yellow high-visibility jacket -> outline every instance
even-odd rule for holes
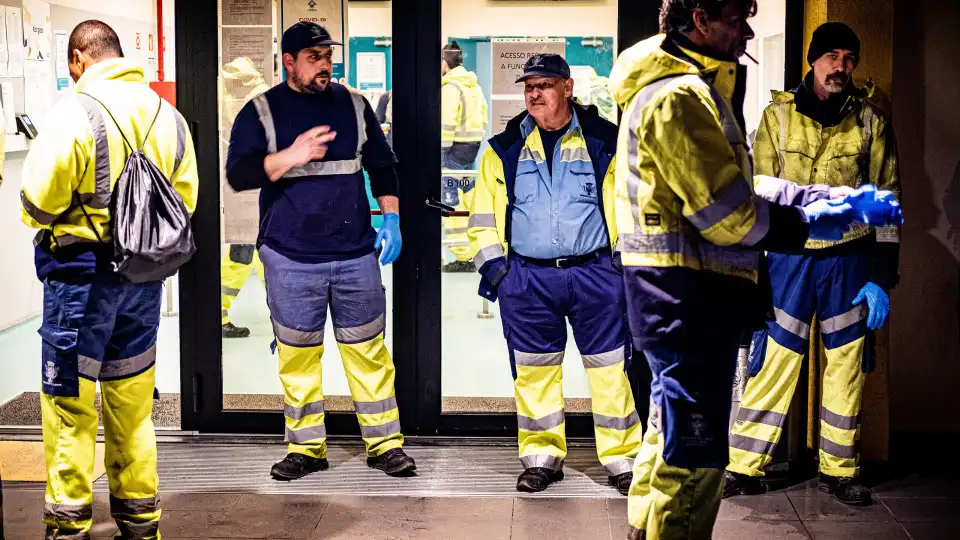
[[[520,126],[528,114],[524,112],[510,121],[504,132],[491,139],[489,146],[481,158],[473,211],[469,219],[468,237],[470,244],[470,257],[487,282],[481,284],[481,294],[494,298],[499,276],[486,273],[485,264],[504,258],[509,251],[510,215],[514,199],[513,190],[518,168],[523,161],[532,161],[545,153],[538,129],[523,138]],[[615,152],[617,132],[616,126],[602,119],[595,106],[586,107],[571,101],[581,127],[559,141],[561,158],[566,161],[589,161],[597,181],[603,185],[598,191],[598,201],[602,208],[611,246],[617,242],[617,224],[613,214],[614,173],[616,168]],[[484,287],[489,289],[485,294]]]
[[[477,75],[458,65],[441,78],[441,141],[443,147],[449,147],[455,142],[481,142],[485,136],[487,124],[487,104],[482,90],[478,83]]]
[[[142,146],[144,153],[172,183],[190,213],[194,211],[197,202],[198,176],[193,142],[185,120],[174,107],[159,97],[146,83],[142,69],[130,60],[119,58],[103,61],[89,68],[76,84],[75,94],[63,98],[50,113],[56,120],[56,129],[42,130],[32,145],[24,164],[21,194],[22,219],[29,227],[52,230],[51,249],[77,243],[96,243],[98,234],[105,242],[112,238],[109,225],[111,194],[131,150],[126,144],[110,115],[116,120],[131,145]],[[96,230],[95,234],[80,207],[81,202]],[[156,115],[155,124],[145,144],[143,139]],[[92,95],[106,106],[109,113],[94,100],[80,93]]]
[[[796,96],[800,89],[789,92],[773,91],[771,103],[764,111],[754,147],[754,165],[758,178],[755,189],[763,195],[783,182],[769,177],[775,177],[802,186],[857,187],[868,183],[892,192],[900,199],[900,186],[896,142],[891,123],[880,107],[871,101],[873,86],[851,91],[844,107],[842,120],[836,125],[826,127],[799,110]],[[888,289],[895,284],[899,251],[900,228],[896,226],[876,228],[855,222],[840,241],[807,240],[806,249],[822,249],[868,237],[876,240],[865,244],[875,252],[872,279]]]

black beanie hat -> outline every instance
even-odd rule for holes
[[[808,63],[812,64],[823,55],[833,50],[842,49],[852,51],[857,58],[857,63],[859,63],[861,43],[854,30],[845,24],[838,22],[827,22],[818,27],[813,34],[807,56]]]

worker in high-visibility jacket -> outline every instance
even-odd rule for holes
[[[138,64],[124,57],[116,32],[100,21],[85,21],[72,30],[68,43],[70,73],[76,84],[75,93],[63,98],[49,114],[56,119],[56,129],[41,130],[24,163],[21,197],[23,222],[41,230],[35,249],[36,274],[44,284],[44,313],[39,333],[42,339],[41,404],[47,483],[43,515],[48,539],[87,538],[92,522],[94,456],[98,429],[97,380],[101,391],[101,409],[106,447],[105,462],[110,491],[110,510],[119,528],[119,538],[159,539],[157,452],[152,418],[162,282],[129,283],[114,272],[110,206],[113,190],[131,150],[125,141],[143,151],[173,185],[191,214],[197,202],[198,178],[195,154],[188,126],[177,110],[150,89]]]
[[[663,33],[635,45],[620,56],[611,75],[612,94],[623,109],[616,164],[615,211],[618,234],[617,248],[623,265],[630,331],[636,350],[643,350],[652,372],[650,419],[636,463],[628,502],[629,538],[710,538],[720,502],[724,469],[728,462],[727,436],[737,353],[743,332],[762,326],[769,302],[759,284],[762,250],[799,250],[809,238],[838,239],[859,213],[869,211],[865,218],[883,223],[899,221],[899,210],[888,194],[870,187],[835,201],[823,198],[803,207],[783,206],[763,199],[754,194],[750,158],[744,135],[742,105],[745,70],[737,61],[753,33],[746,19],[755,13],[756,5],[735,0],[666,0],[660,15]]]
[[[443,170],[474,170],[476,159],[486,132],[488,122],[487,103],[476,74],[463,68],[463,52],[455,40],[442,49],[441,110],[441,166]],[[442,267],[444,271],[473,272],[466,236],[468,217],[444,217],[443,222],[446,242],[455,259]],[[451,176],[443,175],[441,190],[441,202],[461,211],[472,211],[476,176]]]
[[[228,246],[221,263],[221,332],[223,338],[244,338],[250,335],[249,328],[235,325],[230,319],[229,311],[253,270],[263,282],[263,266],[253,244],[233,244]],[[240,111],[250,100],[266,91],[270,88],[252,60],[247,57],[240,57],[229,62],[223,67],[221,96],[222,116],[221,134],[225,143],[229,145],[229,135],[236,117]]]
[[[284,32],[281,43],[286,80],[250,101],[238,115],[232,131],[226,169],[227,180],[236,191],[260,189],[260,227],[257,245],[265,270],[267,297],[279,358],[279,375],[284,388],[285,437],[288,443],[288,455],[270,469],[275,480],[288,481],[329,468],[321,362],[328,308],[366,448],[367,465],[394,476],[410,475],[417,466],[404,451],[398,406],[394,388],[395,366],[383,338],[386,326],[386,302],[379,264],[393,264],[401,251],[397,164],[369,103],[362,95],[331,81],[333,46],[340,45],[321,25],[305,21],[296,23]],[[379,232],[372,228],[363,172],[368,172],[372,191],[385,216]]]
[[[820,490],[833,494],[842,503],[862,505],[871,503],[870,491],[857,481],[859,416],[865,375],[873,367],[872,332],[883,326],[890,310],[888,291],[896,284],[899,249],[899,227],[877,228],[859,225],[848,230],[840,242],[809,241],[801,254],[767,254],[776,319],[756,335],[751,373],[730,438],[730,458],[723,496],[763,492],[760,476],[771,461],[800,375],[803,357],[809,350],[810,327],[817,313],[826,354],[820,413]],[[814,32],[808,55],[812,68],[801,85],[792,92],[773,92],[773,103],[766,108],[756,140],[754,159],[756,172],[801,185],[833,186],[834,191],[852,190],[866,183],[900,194],[895,137],[889,117],[871,100],[871,88],[856,88],[851,79],[860,57],[860,41],[852,29],[841,23],[825,23]],[[756,185],[759,193],[777,188],[780,183],[767,178]]]
[[[572,100],[573,82],[567,62],[557,54],[532,55],[517,82],[523,82],[527,110],[509,122],[504,132],[493,137],[482,158],[474,212],[470,218],[469,238],[475,264],[481,275],[480,294],[491,300],[498,300],[513,373],[518,416],[519,454],[524,470],[516,484],[519,491],[538,492],[562,478],[566,446],[562,371],[568,320],[582,357],[591,391],[597,451],[610,483],[625,496],[632,480],[631,465],[640,448],[642,429],[625,369],[631,352],[626,325],[622,277],[612,260],[611,239],[616,237],[614,220],[606,215],[612,207],[613,161],[617,136],[617,126],[599,117],[596,107],[584,107]]]

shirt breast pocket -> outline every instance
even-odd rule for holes
[[[595,175],[590,171],[582,171],[570,170],[570,176],[574,179],[573,186],[572,200],[576,202],[594,204],[598,204],[598,189]]]
[[[539,193],[539,172],[535,170],[530,171],[518,172],[515,181],[514,192],[516,203],[529,203],[537,200]]]

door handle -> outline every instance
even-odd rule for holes
[[[450,217],[452,213],[456,211],[454,208],[441,202],[431,198],[427,198],[424,203],[426,207],[439,211],[443,217]]]

